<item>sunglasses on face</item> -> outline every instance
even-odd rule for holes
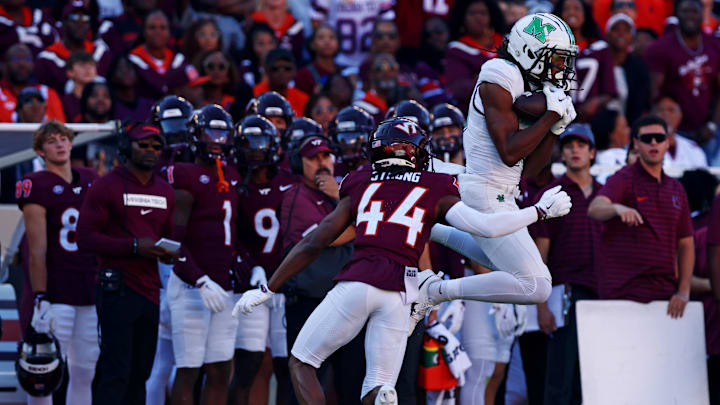
[[[227,69],[228,65],[224,62],[209,62],[205,64],[206,71],[207,70],[218,70],[222,71]]]
[[[85,14],[81,14],[73,13],[68,15],[68,19],[71,21],[78,22],[89,22],[90,20],[90,16]]]
[[[276,65],[270,67],[269,70],[274,73],[283,70],[286,72],[291,72],[294,68],[293,66],[287,65]]]
[[[139,149],[141,149],[145,150],[151,148],[155,151],[160,151],[164,148],[161,144],[155,143],[140,142],[136,142],[137,145]]]
[[[635,9],[636,7],[635,3],[633,2],[615,2],[612,4],[612,8],[615,9],[620,9],[624,8]]]
[[[661,143],[663,142],[667,139],[667,135],[663,133],[650,133],[646,134],[638,135],[638,139],[642,142],[646,144],[652,144],[653,138],[657,143]]]
[[[384,38],[393,39],[397,38],[398,34],[397,32],[383,32],[379,31],[374,33],[374,37],[377,39],[382,39]]]

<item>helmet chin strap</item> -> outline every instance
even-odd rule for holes
[[[220,158],[216,158],[215,160],[218,177],[217,187],[218,193],[225,193],[229,192],[229,183],[225,180],[224,175],[222,168],[222,162]]]

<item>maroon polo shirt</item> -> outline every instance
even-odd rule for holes
[[[626,166],[607,179],[606,185],[597,194],[607,197],[614,203],[619,203],[637,210],[642,216],[644,223],[634,227],[624,224],[618,216],[606,221],[600,242],[599,253],[596,257],[599,299],[627,299],[642,302],[668,299],[677,291],[677,246],[679,239],[692,235],[693,231],[686,195],[681,183],[663,173],[660,182],[648,173],[638,160],[636,164]]]
[[[322,192],[311,188],[306,185],[301,180],[294,189],[284,193],[282,197],[280,227],[283,245],[283,251],[286,251],[289,247],[298,243],[305,236],[318,226],[323,219],[334,210],[336,204],[332,199]]]
[[[570,196],[573,205],[569,215],[538,222],[535,231],[535,238],[550,238],[550,248],[547,263],[552,276],[553,285],[572,284],[587,287],[597,292],[597,282],[594,266],[594,252],[600,238],[602,223],[587,217],[587,211],[590,203],[598,193],[602,185],[593,179],[593,191],[587,198],[580,187],[565,174],[544,188],[539,194],[558,185]]]
[[[133,238],[150,238],[155,240],[172,237],[172,216],[175,204],[174,189],[156,173],[147,184],[143,184],[122,165],[95,182],[88,192],[81,209],[78,227],[78,241],[80,248],[93,252],[98,256],[101,268],[114,268],[122,271],[124,284],[155,303],[159,304],[159,291],[161,287],[156,260],[132,254]]]

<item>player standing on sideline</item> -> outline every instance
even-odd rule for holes
[[[468,125],[462,137],[467,161],[467,173],[460,175],[460,194],[469,206],[486,213],[519,210],[514,199],[519,193],[518,185],[525,164],[527,173],[546,165],[557,137],[576,116],[571,99],[566,95],[574,76],[574,60],[578,48],[569,27],[558,17],[544,12],[527,16],[517,21],[497,51],[499,57],[483,64],[469,107]],[[431,277],[421,288],[420,297],[412,318],[416,322],[423,317],[427,309],[441,302],[456,299],[468,299],[497,302],[528,304],[545,302],[551,293],[551,276],[526,228],[503,237],[490,239],[475,237],[476,245],[465,243],[465,247],[482,249],[498,271],[458,279],[439,282],[439,278]],[[523,129],[513,109],[513,102],[526,90],[540,91],[546,95],[547,111],[533,124]],[[453,248],[453,242],[448,242],[448,235],[434,235],[433,240],[442,242]],[[459,252],[474,259],[473,254]],[[452,238],[466,242],[467,238]],[[445,231],[457,232],[444,227]]]
[[[188,126],[193,153],[196,157],[194,163],[177,163],[167,169],[167,181],[174,187],[177,204],[174,219],[176,240],[182,242],[181,252],[168,281],[168,303],[171,317],[173,348],[178,371],[171,391],[173,405],[194,404],[194,386],[203,365],[206,377],[202,394],[203,404],[224,404],[227,398],[238,319],[231,317],[233,299],[232,295],[234,275],[232,269],[237,249],[235,224],[237,216],[238,186],[241,177],[234,168],[222,162],[230,155],[234,131],[231,116],[218,105],[207,105],[194,115]]]
[[[251,312],[253,308],[270,299],[283,283],[310,263],[351,225],[356,227],[355,249],[353,257],[335,278],[338,282],[308,319],[293,346],[290,367],[296,394],[302,404],[323,404],[324,396],[315,371],[331,354],[354,338],[367,323],[366,342],[367,369],[361,396],[364,404],[397,404],[397,395],[393,387],[401,367],[409,326],[410,305],[418,294],[417,264],[430,234],[430,224],[446,222],[463,230],[487,237],[495,237],[517,231],[543,217],[552,217],[568,214],[571,205],[568,196],[557,188],[547,192],[536,206],[514,212],[480,213],[461,202],[455,181],[451,176],[426,171],[429,159],[427,148],[428,137],[415,122],[400,117],[382,123],[369,140],[369,156],[374,170],[353,171],[342,181],[339,205],[319,226],[292,249],[271,279],[269,285],[245,293],[235,306],[234,312]]]
[[[90,405],[92,401],[91,387],[97,360],[100,353],[97,331],[97,315],[94,304],[94,285],[97,264],[94,254],[78,248],[76,240],[76,228],[83,199],[94,180],[98,177],[94,171],[86,168],[71,168],[70,157],[74,133],[60,122],[52,120],[42,125],[33,135],[33,148],[44,161],[47,169],[26,175],[16,184],[16,198],[23,213],[29,250],[29,279],[35,299],[35,304],[31,324],[32,328],[39,333],[53,333],[59,341],[63,356],[67,359],[70,376],[66,400],[67,404]],[[52,396],[42,397],[27,397],[30,405],[52,404]]]

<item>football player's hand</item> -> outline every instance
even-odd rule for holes
[[[155,245],[156,241],[150,238],[139,238],[136,253],[141,256],[153,259],[163,259],[172,255],[170,252],[163,248]]]
[[[569,213],[572,206],[571,199],[565,192],[561,190],[561,186],[558,185],[544,192],[537,204],[534,205],[545,215],[538,219],[546,219],[563,216]]]
[[[209,276],[205,275],[197,280],[196,286],[199,290],[204,306],[214,312],[220,312],[224,310],[226,305],[226,299],[228,296],[227,292],[218,284],[212,280]]]
[[[556,321],[553,314],[549,309],[546,303],[544,304],[537,304],[537,312],[538,324],[541,331],[546,334],[550,334],[557,330]]]
[[[680,318],[683,316],[685,307],[689,300],[689,296],[679,293],[675,293],[671,298],[668,305],[667,314],[674,319]]]
[[[35,300],[35,302],[31,325],[34,330],[39,333],[47,333],[51,332],[53,320],[51,309],[51,303],[43,296],[38,296]]]
[[[463,321],[464,315],[465,306],[462,300],[454,300],[450,301],[439,320],[439,321],[443,323],[449,319],[450,323],[448,329],[451,334],[455,334],[461,329]]]
[[[243,293],[240,299],[236,303],[233,309],[232,314],[233,317],[237,317],[239,313],[248,314],[252,312],[253,308],[264,303],[272,298],[273,292],[268,289],[263,283],[259,288],[247,291]]]
[[[566,94],[563,90],[552,84],[545,82],[543,88],[543,92],[546,97],[546,107],[547,111],[552,111],[558,114],[560,118],[551,128],[551,132],[559,136],[571,122],[576,118],[577,114],[574,108],[571,97]]]
[[[512,304],[504,304],[494,303],[489,313],[495,317],[495,324],[499,337],[503,339],[514,335],[517,327],[517,321],[514,309]]]
[[[614,204],[615,209],[616,213],[620,218],[622,222],[630,226],[636,226],[640,225],[644,223],[643,219],[640,213],[636,210],[632,208],[627,207],[621,204]]]
[[[329,171],[325,170],[320,171],[315,176],[315,182],[319,190],[328,196],[336,200],[339,200],[339,186],[333,175],[330,175]]]
[[[254,266],[251,271],[251,275],[249,284],[254,287],[257,287],[262,284],[265,285],[267,284],[267,280],[265,270],[260,266]]]

